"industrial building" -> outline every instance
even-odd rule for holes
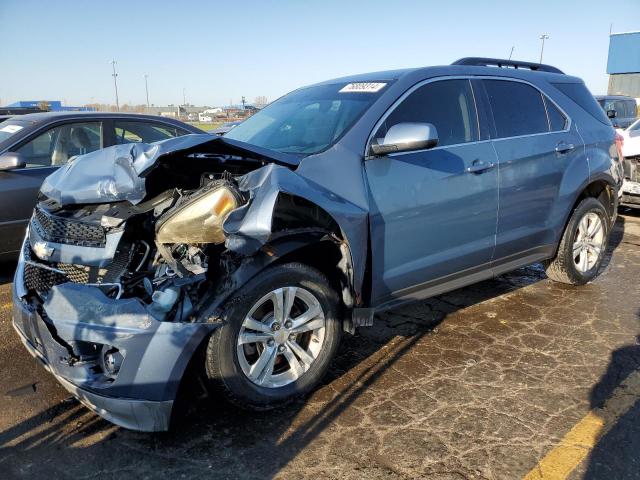
[[[38,109],[52,111],[94,111],[95,109],[91,107],[81,106],[63,106],[61,101],[57,100],[53,101],[43,100],[37,100],[33,101],[19,101],[6,106],[3,108],[18,109]]]
[[[623,95],[640,98],[640,31],[636,32],[632,32],[611,34],[609,48],[607,68],[607,73],[609,74],[608,95]]]

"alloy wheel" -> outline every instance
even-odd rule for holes
[[[243,372],[250,381],[259,386],[269,388],[282,387],[294,382],[308,370],[316,360],[323,347],[326,325],[325,314],[317,298],[305,288],[291,286],[276,289],[268,293],[255,303],[246,316],[238,335],[237,344],[237,352],[238,360]]]
[[[601,218],[596,212],[588,212],[583,216],[578,225],[575,238],[573,245],[573,258],[575,266],[579,272],[585,273],[592,269],[597,263],[601,256],[604,244],[605,236],[604,226]]]

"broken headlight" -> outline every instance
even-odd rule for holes
[[[238,199],[236,193],[224,186],[217,186],[203,193],[196,195],[194,199],[176,208],[160,225],[157,232],[157,242],[162,243],[212,243],[216,244],[224,242],[225,237],[222,227],[224,221],[230,212],[238,207]]]

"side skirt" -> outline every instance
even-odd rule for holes
[[[370,312],[372,318],[374,313],[393,309],[405,304],[443,294],[472,284],[498,276],[521,267],[554,257],[555,245],[543,245],[498,260],[414,286],[394,292],[385,299]],[[367,323],[371,325],[373,323],[373,318]]]

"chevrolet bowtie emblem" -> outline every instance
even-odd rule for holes
[[[49,247],[46,242],[38,241],[32,247],[33,252],[41,259],[48,259],[52,255],[54,251],[54,247]]]

